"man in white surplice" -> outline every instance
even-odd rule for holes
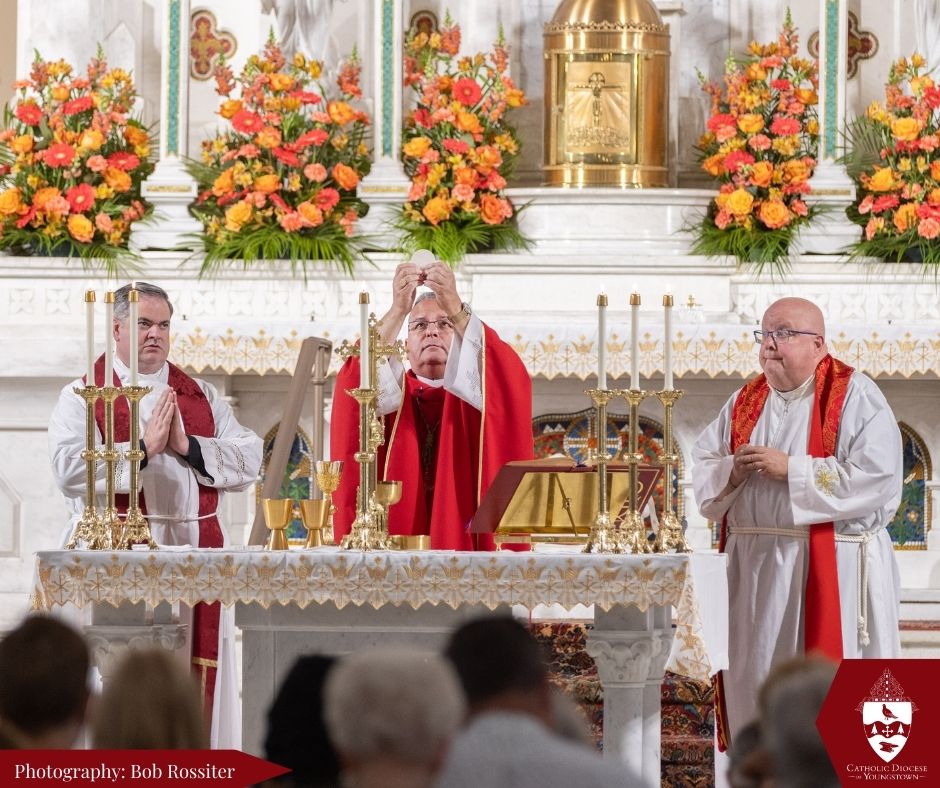
[[[173,309],[165,291],[154,285],[138,282],[139,304],[138,327],[128,326],[130,285],[116,290],[113,329],[116,353],[112,385],[129,384],[130,341],[138,342],[139,364],[139,385],[153,388],[141,401],[142,446],[146,456],[140,475],[142,495],[154,539],[161,545],[223,546],[227,540],[215,517],[219,492],[249,489],[256,481],[261,463],[262,441],[256,434],[238,423],[229,404],[211,384],[190,377],[167,361],[170,344],[170,321]],[[50,421],[48,437],[53,472],[70,511],[69,537],[83,511],[85,490],[85,463],[81,456],[85,440],[85,403],[72,389],[86,384],[82,378],[63,387]],[[241,729],[234,656],[234,624],[231,607],[214,619],[220,632],[217,659],[198,659],[187,642],[187,654],[192,653],[196,669],[216,662],[211,741],[213,748],[239,748]],[[129,465],[121,458],[116,466],[115,493],[126,495],[129,489]],[[105,490],[105,467],[99,462],[96,489],[102,509]],[[116,435],[119,458],[129,447],[126,435]],[[101,358],[96,365],[96,385],[104,381],[104,364]],[[120,398],[116,404],[116,434],[119,408],[127,406]],[[181,618],[189,618],[189,608],[181,607]],[[98,442],[104,443],[98,423]],[[126,432],[127,415],[122,421]]]
[[[889,534],[885,529],[894,516],[901,496],[903,466],[900,430],[883,394],[870,379],[828,356],[823,315],[815,304],[800,298],[784,298],[772,304],[763,315],[762,329],[755,333],[763,375],[734,394],[696,442],[693,451],[693,490],[702,515],[716,522],[725,521],[730,595],[729,666],[723,684],[727,728],[732,735],[757,715],[757,691],[773,664],[804,652],[810,639],[807,618],[819,619],[819,611],[807,602],[807,579],[810,574],[810,529],[833,523],[838,585],[832,584],[837,616],[841,614],[841,650],[846,658],[890,658],[899,656],[899,575]],[[839,400],[842,408],[826,426],[819,400]],[[812,451],[812,432],[831,434],[830,452]],[[838,640],[838,628],[830,618],[830,633]]]

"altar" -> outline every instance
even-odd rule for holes
[[[379,644],[401,643],[430,650],[439,650],[453,626],[470,617],[496,611],[536,616],[550,604],[595,621],[587,642],[604,688],[604,755],[624,760],[651,784],[659,784],[660,687],[665,670],[704,680],[727,664],[727,589],[724,556],[711,554],[612,556],[569,553],[354,552],[329,549],[268,552],[255,549],[162,549],[158,551],[43,551],[38,553],[39,587],[36,603],[49,610],[66,605],[109,611],[111,646],[120,651],[132,641],[168,644],[166,624],[154,623],[150,640],[142,632],[158,606],[220,601],[226,607],[235,606],[236,625],[243,631],[242,709],[244,751],[261,755],[267,709],[285,675],[299,654],[315,652],[342,654]]]

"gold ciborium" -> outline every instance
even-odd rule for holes
[[[343,461],[328,461],[323,460],[315,462],[315,478],[317,485],[324,495],[325,507],[325,515],[322,530],[323,543],[330,545],[335,544],[333,516],[335,512],[335,507],[332,503],[332,494],[337,488],[340,482],[343,466]]]
[[[293,519],[293,499],[267,499],[261,499],[266,525],[270,532],[269,538],[265,550],[287,550],[289,547],[285,531]]]
[[[382,530],[387,534],[388,526],[388,514],[390,506],[399,502],[402,495],[402,481],[378,481],[376,487],[375,496],[375,500],[381,510],[380,516],[382,521]]]
[[[304,526],[307,530],[307,538],[304,548],[315,548],[323,546],[325,542],[324,538],[326,535],[323,530],[325,528],[330,506],[328,499],[318,499],[300,501],[301,516]]]

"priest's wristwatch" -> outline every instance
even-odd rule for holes
[[[463,322],[470,319],[472,312],[470,304],[466,302],[462,302],[461,307],[457,312],[451,315],[447,315],[449,320],[456,325],[459,322]]]

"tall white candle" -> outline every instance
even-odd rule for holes
[[[634,289],[630,296],[631,316],[631,389],[636,390],[640,389],[639,374],[639,310],[641,301],[640,294]]]
[[[371,387],[369,344],[369,294],[363,290],[359,295],[360,317],[360,388],[366,389]]]
[[[672,355],[672,310],[674,298],[670,290],[663,297],[664,317],[664,390],[670,390],[674,389],[673,380]]]
[[[135,289],[131,289],[128,294],[129,308],[129,315],[127,327],[130,335],[130,386],[138,386],[139,346],[139,332],[138,328],[139,316],[139,292]]]
[[[95,358],[94,351],[94,311],[96,299],[96,294],[94,290],[86,290],[85,295],[86,319],[86,357],[87,361],[86,376],[86,385],[95,386],[94,369]]]
[[[113,386],[113,315],[114,291],[107,291],[104,296],[105,306],[105,351],[104,386]]]
[[[597,296],[598,316],[598,351],[597,355],[598,361],[598,389],[602,390],[606,390],[607,386],[606,371],[606,344],[607,340],[606,325],[606,311],[608,304],[608,298],[606,293],[602,292]]]

